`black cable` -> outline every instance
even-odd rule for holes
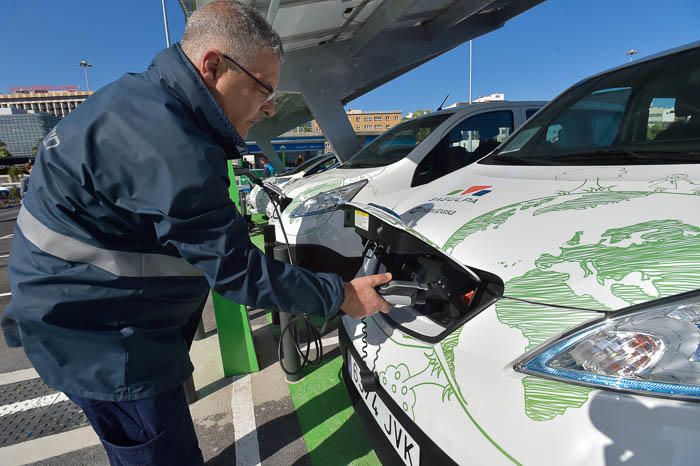
[[[365,21],[358,21],[353,18],[351,18],[344,15],[348,14],[349,13],[345,13],[341,14],[342,18],[349,22],[354,23],[361,25],[365,24]]]
[[[307,364],[311,366],[318,366],[322,362],[323,354],[323,347],[321,335],[319,331],[311,322],[307,315],[293,316],[281,330],[278,346],[278,360],[281,368],[286,375],[295,375],[300,373]],[[301,360],[298,370],[291,370],[284,366],[284,358],[283,341],[288,332],[294,346],[295,350]],[[273,205],[285,242],[288,257],[290,265],[294,265],[291,252],[290,244],[282,221],[277,197],[268,191],[268,196]],[[303,319],[305,331],[307,338],[305,351],[301,351],[303,343],[300,339],[301,336],[298,331],[296,323]],[[309,356],[312,342],[315,348],[315,356],[311,358]]]
[[[362,358],[366,365],[370,373],[375,373],[380,351],[381,349],[381,344],[377,343],[377,350],[376,350],[371,369],[369,367],[368,360],[368,352],[367,350],[369,345],[367,340],[368,336],[366,318],[361,320],[362,330],[362,335],[361,339],[362,347]]]
[[[292,317],[286,326],[282,329],[278,346],[278,357],[280,366],[287,375],[295,375],[301,372],[306,365],[317,366],[322,362],[323,354],[323,348],[321,336],[318,330],[311,322],[307,315],[297,316]],[[294,344],[295,349],[301,360],[298,370],[291,370],[285,367],[283,358],[284,354],[282,342],[287,332],[290,336]],[[302,345],[296,324],[299,320],[303,320],[307,338],[305,352],[301,348]],[[316,353],[315,357],[310,358],[309,356],[312,343],[314,344]]]
[[[368,338],[366,317],[361,320],[362,330],[362,335],[361,340],[362,346],[361,350],[363,355],[362,357],[363,361],[366,361],[368,357],[368,351],[367,353],[368,343],[367,338]]]

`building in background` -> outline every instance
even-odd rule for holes
[[[326,139],[316,120],[312,120],[289,131],[272,140],[273,146],[286,161],[295,160],[300,154],[306,159],[327,152],[333,152],[330,144]],[[359,110],[347,110],[348,119],[360,140],[363,146],[373,140],[383,132],[401,123],[402,119],[402,112],[398,110],[387,111],[367,112]],[[246,141],[250,154],[261,153],[260,147],[253,141]]]
[[[505,101],[505,93],[492,93],[492,94],[481,96],[473,100],[472,103],[481,103],[492,102]],[[455,102],[455,103],[448,105],[444,107],[445,109],[466,106],[470,104],[467,102]]]
[[[375,139],[379,135],[402,122],[402,113],[400,110],[380,111],[369,112],[360,110],[349,109],[346,113],[351,125],[363,146]],[[311,121],[312,127],[315,131],[321,132],[320,128],[315,120]],[[326,141],[326,150],[331,151],[330,144]]]
[[[370,134],[377,135],[400,123],[402,119],[402,112],[398,110],[385,111],[367,112],[360,110],[351,110],[346,111],[348,118],[356,134],[360,135],[365,134]]]
[[[0,108],[15,108],[37,112],[52,114],[58,117],[64,117],[73,110],[94,92],[82,91],[76,86],[68,85],[70,86],[23,86],[10,88],[10,94],[0,94]]]
[[[43,139],[49,131],[54,128],[61,118],[52,114],[42,113],[15,108],[0,108],[0,141],[4,142],[11,155],[17,157],[28,157],[33,155],[33,148],[37,146]]]
[[[505,99],[505,94],[503,93],[493,93],[485,96],[481,96],[473,100],[473,102],[491,102],[504,101]]]

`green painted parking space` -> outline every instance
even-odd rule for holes
[[[325,360],[319,367],[307,370],[304,378],[299,382],[288,386],[310,457],[314,465],[345,464],[372,466],[381,464],[371,447],[358,419],[355,414],[349,397],[341,379],[342,359],[339,355]]]

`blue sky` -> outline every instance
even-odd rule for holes
[[[700,0],[547,0],[499,29],[474,41],[473,96],[503,91],[509,100],[550,99],[584,76],[627,62],[625,52],[631,48],[637,49],[640,57],[700,39]],[[84,0],[3,0],[0,18],[0,60],[3,65],[0,75],[0,92],[7,92],[10,86],[48,84],[56,85],[69,84],[85,86],[79,60],[86,59],[94,65],[90,72],[91,88],[96,89],[116,79],[126,72],[142,71],[165,44],[160,0],[128,0],[91,2]],[[369,110],[399,109],[404,112],[437,107],[446,94],[450,94],[449,102],[468,99],[468,48],[466,44],[349,103],[348,107]],[[184,17],[176,0],[167,0],[172,41],[180,39],[184,26]]]

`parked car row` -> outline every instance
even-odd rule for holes
[[[277,238],[283,238],[280,223],[284,226],[295,263],[315,271],[330,271],[339,273],[346,279],[352,279],[361,264],[363,245],[360,237],[355,234],[351,218],[336,207],[346,201],[374,202],[399,193],[402,198],[410,197],[418,188],[433,183],[458,169],[469,165],[488,154],[528,118],[543,106],[545,102],[494,102],[444,110],[407,121],[386,132],[363,148],[348,161],[333,169],[281,189],[292,201],[276,222]]]
[[[401,298],[391,312],[358,321],[344,316],[340,332],[344,382],[383,462],[409,464],[692,465],[700,456],[700,166],[700,41],[584,79],[547,104],[539,102],[502,102],[442,111],[404,123],[387,132],[338,167],[281,189],[292,200],[275,223],[285,228],[296,263],[313,270],[339,272],[345,277],[391,271],[396,282],[386,298]]]

